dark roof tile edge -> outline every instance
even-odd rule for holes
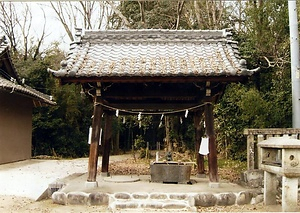
[[[56,102],[52,101],[52,100],[51,96],[45,94],[38,91],[27,85],[20,85],[16,83],[0,77],[0,90],[1,88],[12,93],[16,92],[25,95],[27,95],[33,99],[35,99],[47,104],[52,105],[56,105]]]

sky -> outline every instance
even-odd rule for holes
[[[44,23],[45,23],[44,15],[43,14],[43,10],[44,10],[46,17],[46,27],[45,29],[47,37],[45,39],[44,48],[45,48],[55,41],[59,41],[61,43],[60,46],[63,50],[67,50],[69,47],[70,42],[71,42],[64,29],[62,25],[58,19],[49,2],[26,2],[30,7],[31,9],[33,18],[32,23],[32,35],[37,36],[41,35]],[[21,12],[23,9],[22,3],[18,2],[17,5],[17,10]]]

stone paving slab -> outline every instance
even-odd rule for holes
[[[87,188],[85,184],[87,179],[87,173],[81,176],[68,181],[68,184],[61,190],[64,192],[81,191],[89,193],[102,191],[101,192],[113,193],[120,192],[136,193],[137,192],[168,192],[177,193],[187,192],[192,193],[209,192],[213,193],[232,192],[238,192],[247,190],[248,189],[237,184],[231,183],[227,181],[220,181],[219,187],[215,188],[211,188],[209,182],[208,178],[198,178],[194,176],[191,177],[191,182],[194,184],[166,184],[160,183],[150,182],[150,175],[134,175],[124,176],[123,179],[129,178],[135,179],[133,178],[139,179],[139,181],[133,182],[125,182],[120,181],[119,183],[110,182],[104,181],[111,177],[101,177],[99,174],[97,178],[98,187],[94,188]],[[123,178],[119,175],[115,177],[117,179],[121,180]],[[111,180],[115,178],[112,174]]]

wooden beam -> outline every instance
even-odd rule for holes
[[[141,112],[146,111],[152,110],[154,112],[161,112],[173,110],[184,110],[188,108],[192,108],[202,104],[202,103],[197,102],[191,103],[184,102],[186,103],[172,103],[168,102],[156,103],[138,103],[134,102],[126,103],[122,102],[116,103],[109,102],[106,104],[110,107],[117,108],[115,109],[134,110],[138,112],[141,111]]]
[[[104,140],[102,146],[102,162],[101,173],[106,173],[108,176],[109,168],[109,157],[111,148],[112,136],[112,125],[113,113],[110,111],[105,111],[105,121],[104,136]]]
[[[60,80],[61,84],[74,83],[87,83],[98,82],[123,83],[140,83],[151,82],[174,83],[183,83],[204,82],[208,81],[215,82],[242,82],[248,79],[250,77],[246,76],[181,76],[173,77],[167,76],[169,77],[163,76],[156,77],[146,76],[125,76],[115,77],[117,76],[109,77],[99,77],[97,76],[93,77],[89,77],[81,76],[80,78],[76,77],[64,77],[60,78]]]
[[[205,117],[206,133],[209,139],[209,149],[208,160],[209,174],[209,178],[210,182],[219,182],[218,171],[217,158],[217,154],[215,138],[214,123],[213,109],[213,105],[212,104],[208,104],[206,105],[205,106]]]
[[[200,124],[203,110],[199,110],[194,113],[194,118],[195,136],[195,150],[196,156],[197,170],[197,174],[200,176],[205,174],[204,161],[204,156],[200,154],[199,155],[199,151],[201,143],[201,138],[203,135],[203,129],[201,125]]]
[[[98,159],[99,147],[99,143],[101,124],[103,109],[103,108],[100,104],[96,104],[102,101],[101,97],[99,96],[95,96],[94,101],[94,110],[92,124],[92,132],[90,148],[89,156],[88,169],[88,177],[87,181],[90,182],[96,182],[97,171]]]

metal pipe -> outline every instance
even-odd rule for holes
[[[299,56],[299,49],[298,32],[298,28],[297,9],[296,0],[288,0],[289,19],[290,35],[290,43],[291,65],[291,73],[292,95],[292,114],[293,128],[300,128],[300,89]]]

